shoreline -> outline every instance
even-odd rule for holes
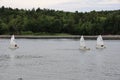
[[[75,35],[61,36],[56,36],[52,35],[54,36],[48,35],[50,36],[37,35],[39,36],[33,35],[15,35],[15,38],[18,39],[80,39],[81,35]],[[103,39],[106,40],[120,40],[120,35],[102,35]],[[85,39],[96,40],[98,35],[94,35],[96,36],[84,36]],[[11,35],[0,35],[0,39],[10,39]]]

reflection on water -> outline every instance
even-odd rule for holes
[[[106,49],[96,49],[95,47],[96,41],[94,40],[90,40],[86,41],[87,46],[91,48],[91,50],[89,51],[81,51],[79,48],[79,40],[65,39],[19,39],[18,38],[17,43],[19,43],[20,48],[16,50],[13,51],[9,49],[8,48],[9,40],[7,39],[3,39],[1,40],[0,41],[0,80],[120,80],[120,48],[120,40],[106,40],[105,43],[107,47]]]

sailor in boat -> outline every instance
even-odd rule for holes
[[[104,47],[104,45],[101,45],[101,47]]]
[[[18,48],[17,44],[15,44],[15,47]]]

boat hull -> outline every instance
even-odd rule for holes
[[[84,47],[80,47],[80,50],[90,50],[90,48]]]
[[[98,45],[97,44],[96,49],[102,49],[107,48],[103,45]]]

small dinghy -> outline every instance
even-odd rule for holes
[[[83,50],[89,50],[91,49],[87,47],[85,43],[84,37],[82,36],[81,35],[80,42],[80,49]]]
[[[100,34],[97,38],[96,49],[100,49],[107,48],[105,46],[101,35]]]
[[[15,43],[15,38],[13,34],[11,37],[10,44],[9,48],[11,49],[15,49],[19,48],[16,42]]]

